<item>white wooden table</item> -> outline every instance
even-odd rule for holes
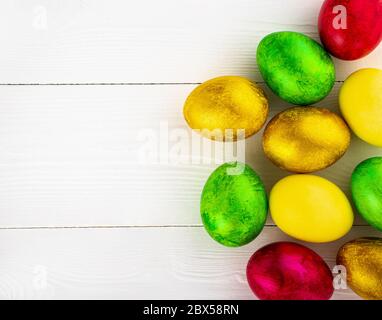
[[[322,0],[143,0],[137,1],[115,0],[2,0],[0,6],[0,202],[0,298],[51,298],[234,299],[255,299],[245,280],[245,267],[250,255],[258,248],[270,242],[290,239],[276,228],[270,220],[259,238],[247,246],[236,249],[225,248],[211,240],[202,227],[199,212],[199,196],[205,180],[215,166],[206,165],[142,163],[138,158],[141,148],[140,133],[145,129],[157,135],[161,123],[168,124],[170,129],[186,129],[181,110],[184,100],[197,83],[219,75],[242,75],[261,82],[254,55],[259,40],[269,32],[284,30],[299,31],[318,39],[316,21]],[[333,180],[348,193],[349,177],[356,164],[367,157],[382,154],[381,150],[353,138],[351,149],[339,163],[319,174]],[[276,181],[287,174],[276,168],[263,157],[259,134],[247,141],[247,160],[261,175],[269,190]],[[382,67],[381,45],[373,54],[357,62],[336,62],[338,81],[331,95],[319,104],[337,110],[337,92],[347,75],[361,67]],[[354,228],[345,238],[330,244],[308,245],[324,257],[330,266],[334,265],[337,250],[344,242],[362,236],[382,236],[357,217]],[[268,91],[273,115],[288,106]],[[350,290],[337,290],[333,299],[358,299]]]

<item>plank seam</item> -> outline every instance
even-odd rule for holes
[[[193,85],[200,85],[202,82],[135,82],[104,82],[106,83],[100,82],[96,82],[94,83],[0,83],[0,86],[156,86],[156,85],[160,86]],[[256,81],[257,84],[266,84],[265,82],[261,81]],[[337,83],[342,83],[345,81],[334,81]]]
[[[166,85],[198,85],[202,83],[196,82],[141,82],[105,82],[106,83],[100,82],[94,83],[0,83],[0,86],[143,86]]]
[[[190,225],[184,224],[186,225],[109,225],[101,226],[103,225],[85,226],[41,226],[19,227],[0,227],[0,231],[7,230],[56,230],[63,229],[61,230],[70,229],[146,229],[169,228],[203,228],[203,225],[199,224],[188,224]],[[367,225],[357,224],[352,227],[370,227]],[[277,228],[277,225],[266,225],[265,228]]]

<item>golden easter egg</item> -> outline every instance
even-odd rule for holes
[[[363,298],[369,300],[382,300],[382,238],[361,238],[349,242],[342,246],[337,255],[337,264],[346,267],[346,281],[348,286],[356,293]]]
[[[224,141],[231,140],[235,141],[241,138],[247,138],[258,132],[264,125],[268,115],[268,101],[262,89],[246,78],[235,76],[225,76],[210,80],[196,87],[188,97],[184,106],[184,117],[190,127],[199,132],[204,136],[213,140]]]
[[[344,155],[350,144],[351,134],[349,128],[341,117],[327,109],[314,107],[292,107],[276,115],[267,125],[263,137],[263,148],[266,155],[274,164],[283,169],[296,173],[310,173],[324,169],[332,165]]]

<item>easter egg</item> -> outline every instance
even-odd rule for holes
[[[335,69],[331,58],[317,42],[305,35],[294,32],[276,32],[265,37],[260,43],[257,50],[257,62],[261,73],[265,81],[274,93],[289,103],[297,105],[309,105],[319,101],[326,97],[333,87],[335,80]]]
[[[255,239],[262,230],[266,221],[268,206],[268,202],[266,192],[263,184],[260,178],[255,171],[248,166],[240,163],[226,163],[215,170],[208,179],[203,189],[201,199],[201,215],[204,226],[211,237],[218,242],[226,246],[232,247],[236,247],[244,245]]]
[[[301,173],[308,173],[327,168],[341,158],[349,147],[351,135],[346,123],[337,115],[327,109],[312,107],[294,107],[286,110],[275,116],[268,124],[263,135],[263,148],[266,155],[273,163],[281,168],[292,172]]]
[[[351,190],[353,199],[357,209],[363,218],[370,224],[382,232],[382,157],[376,157],[365,160],[356,167],[352,175],[351,182]]]
[[[352,226],[354,218],[352,208],[345,194],[333,183],[321,177],[310,175],[291,175],[277,182],[270,192],[270,211],[274,222],[281,230],[292,237],[304,241],[317,243],[330,242],[338,239],[348,233]]]
[[[268,115],[268,101],[262,89],[254,83],[243,77],[229,76],[225,76],[210,80],[200,85],[193,90],[186,100],[184,107],[184,116],[186,121],[191,128],[200,132],[203,136],[211,139],[220,141],[225,140],[236,140],[242,138],[246,138],[258,132],[264,125]]]
[[[367,55],[376,48],[382,39],[382,1],[378,0],[326,0],[322,6],[318,23],[320,37],[323,44],[330,53],[338,58],[345,60],[355,60],[363,57]]]
[[[377,146],[382,147],[382,70],[376,69],[361,69],[348,77],[340,90],[339,101],[341,111],[345,119],[352,130],[358,137],[370,144]]]
[[[369,300],[382,300],[382,238],[360,238],[347,243],[340,249],[337,255],[337,265],[343,265],[346,269],[346,283],[354,292],[363,298]]]
[[[333,293],[333,280],[331,272],[329,268],[320,256],[310,249],[298,244],[289,242],[278,242],[267,245],[255,252],[250,259],[247,266],[247,279],[251,289],[259,299],[264,300],[329,300]]]

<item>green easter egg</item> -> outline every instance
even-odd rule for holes
[[[201,217],[206,230],[213,239],[226,246],[233,247],[242,246],[250,242],[257,237],[262,230],[265,224],[268,210],[268,204],[267,195],[263,184],[256,172],[247,165],[235,162],[233,163],[227,163],[219,167],[211,174],[204,187],[201,199]]]
[[[369,224],[382,232],[382,157],[374,157],[364,161],[357,166],[352,175],[351,182],[351,190],[353,199],[357,209],[361,215]]]
[[[297,105],[311,105],[323,99],[329,94],[335,83],[335,68],[332,59],[326,52],[321,45],[312,39],[300,33],[292,32],[278,32],[267,35],[260,43],[257,50],[257,61],[261,73],[265,81],[274,93],[289,103]]]

